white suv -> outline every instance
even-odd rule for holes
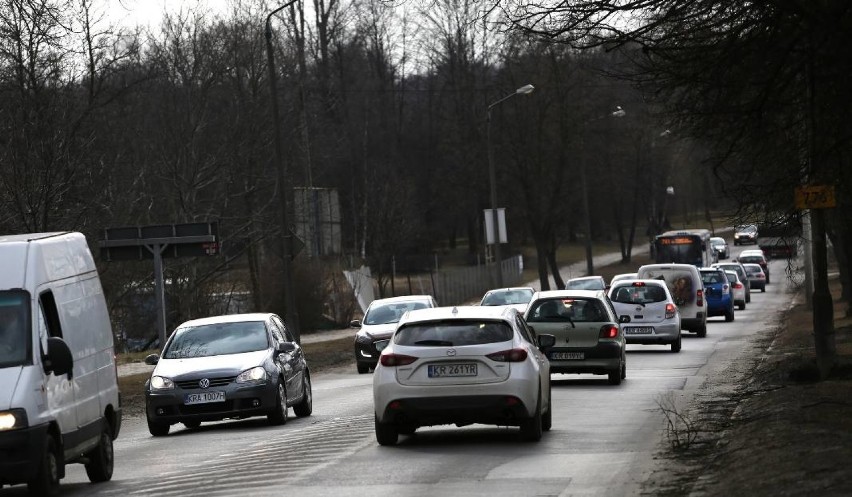
[[[610,290],[609,296],[618,315],[621,320],[628,321],[622,327],[627,343],[646,344],[671,344],[671,352],[679,352],[681,348],[681,320],[680,315],[665,282],[661,280],[630,280],[616,282]],[[628,316],[630,321],[624,320],[623,316]]]
[[[552,412],[549,362],[538,347],[552,347],[555,337],[543,335],[536,338],[516,310],[510,307],[458,306],[409,311],[401,320],[389,344],[383,350],[373,376],[373,388],[376,439],[380,445],[395,445],[399,434],[411,435],[420,426],[455,424],[459,426],[476,423],[504,426],[519,426],[522,438],[528,441],[538,441],[551,428]]]

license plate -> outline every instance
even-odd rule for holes
[[[550,354],[550,358],[554,360],[584,360],[584,352],[556,352]]]
[[[445,364],[441,365],[428,365],[428,376],[431,378],[446,377],[460,377],[477,376],[477,364]]]
[[[184,401],[185,405],[198,404],[220,402],[225,402],[225,393],[222,391],[212,391],[210,392],[185,394]]]
[[[625,334],[630,335],[636,335],[653,334],[653,328],[651,327],[625,327]]]

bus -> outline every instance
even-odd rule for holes
[[[700,267],[707,267],[718,261],[718,255],[711,245],[710,240],[712,233],[706,229],[691,229],[665,232],[655,237],[654,244],[655,263],[675,263],[690,264]]]

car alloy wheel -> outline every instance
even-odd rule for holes
[[[539,388],[539,393],[536,408],[532,417],[520,420],[520,433],[523,440],[529,442],[537,442],[541,439],[543,430],[541,396],[541,392]]]
[[[399,434],[395,425],[391,423],[381,423],[376,416],[375,419],[375,434],[378,443],[383,446],[392,446],[397,444]]]
[[[271,412],[267,416],[269,423],[273,425],[282,425],[287,423],[287,412],[288,408],[286,402],[286,391],[283,383],[283,379],[279,378],[277,392],[275,400],[275,404]]]
[[[293,410],[297,417],[303,417],[310,416],[312,412],[312,388],[310,376],[306,371],[304,376],[303,387],[303,396],[301,401],[297,404],[293,406]]]

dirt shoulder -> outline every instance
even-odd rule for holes
[[[658,470],[646,481],[643,495],[708,496],[724,495],[771,496],[816,494],[821,496],[852,495],[852,318],[847,317],[847,304],[837,302],[840,292],[839,280],[830,281],[835,302],[835,323],[838,360],[830,378],[820,382],[815,368],[811,313],[804,304],[793,306],[775,330],[750,344],[750,350],[765,353],[743,354],[743,360],[729,367],[720,383],[734,386],[728,395],[720,395],[710,380],[697,394],[693,402],[682,414],[692,425],[690,431],[694,438],[686,448],[676,449],[668,443],[657,457],[666,462],[658,467],[676,467],[675,472]]]

